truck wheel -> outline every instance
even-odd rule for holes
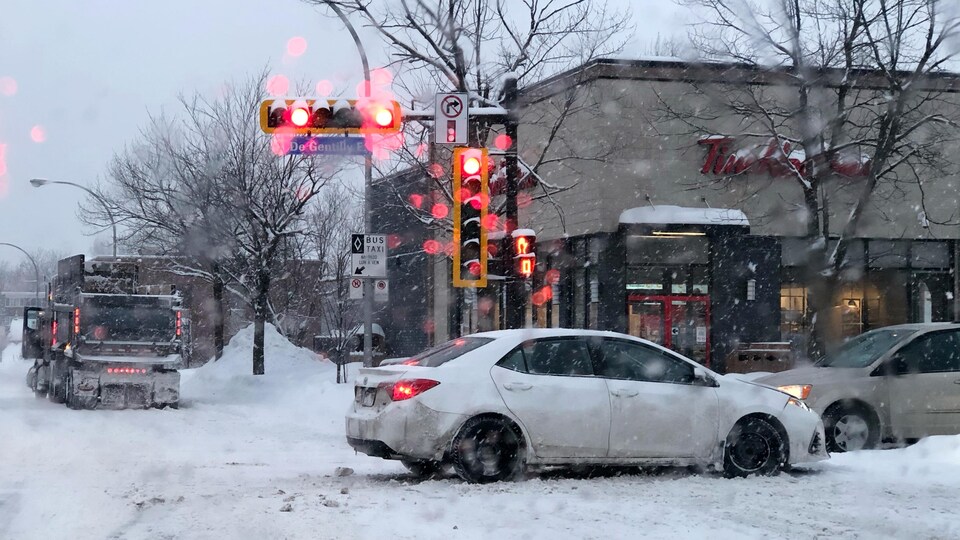
[[[66,406],[71,409],[75,410],[80,408],[77,397],[73,390],[72,377],[73,376],[68,373],[66,377],[65,384],[65,389],[64,394]]]

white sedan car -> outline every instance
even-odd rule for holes
[[[490,482],[516,477],[527,467],[560,465],[699,465],[721,469],[729,476],[775,473],[785,465],[826,459],[821,418],[799,401],[780,391],[713,373],[698,364],[650,342],[622,334],[584,330],[528,329],[479,333],[447,342],[397,365],[361,369],[356,380],[355,400],[345,418],[348,444],[369,455],[400,460],[415,474],[428,474],[450,462],[460,477],[471,482]]]

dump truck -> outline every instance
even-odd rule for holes
[[[22,357],[35,360],[27,375],[27,384],[37,396],[78,409],[176,407],[179,403],[180,370],[187,365],[189,350],[189,316],[182,306],[181,294],[171,285],[140,285],[139,280],[139,263],[135,260],[100,258],[86,260],[82,254],[58,261],[58,273],[49,284],[45,306],[25,308],[23,320]]]

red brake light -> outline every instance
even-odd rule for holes
[[[406,366],[410,366],[417,365],[419,364],[419,360],[418,360],[410,359],[412,360],[407,360],[402,362],[401,364]]]
[[[177,310],[176,315],[176,336],[179,337],[182,335],[182,312]]]
[[[428,379],[410,379],[408,380],[402,380],[395,383],[392,390],[392,401],[399,401],[409,399],[418,395],[438,385],[439,381]]]
[[[79,337],[80,331],[80,309],[78,306],[74,311],[74,335]]]
[[[55,347],[57,344],[57,340],[58,324],[56,320],[53,320],[52,323],[52,329],[51,327],[52,333],[51,346]]]

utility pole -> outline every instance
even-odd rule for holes
[[[372,278],[363,278],[363,296],[362,300],[363,324],[363,367],[373,367],[372,338],[372,327],[374,295]],[[369,97],[371,93],[371,78],[368,60],[362,42],[352,24],[337,4],[331,0],[326,0],[325,4],[332,9],[345,25],[355,43],[361,60],[364,77],[364,97]],[[364,234],[372,234],[371,209],[372,177],[372,157],[368,151],[365,155],[364,170]]]
[[[517,229],[519,216],[517,201],[519,176],[517,133],[518,129],[517,106],[518,82],[516,77],[511,75],[505,79],[503,105],[507,112],[505,123],[505,132],[511,144],[505,153],[505,194],[506,198],[505,217],[505,250],[503,261],[505,296],[505,325],[507,329],[515,329],[524,327],[525,304],[524,283],[518,275],[516,264],[516,251],[512,236],[513,231]]]

